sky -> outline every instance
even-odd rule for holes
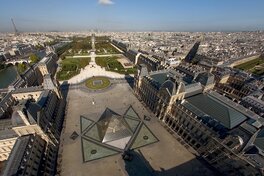
[[[264,0],[0,0],[0,32],[8,32],[13,31],[11,20],[13,17],[18,31],[23,32],[54,31],[85,31],[95,29],[110,31],[241,31],[264,30]]]

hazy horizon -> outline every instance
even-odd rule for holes
[[[231,32],[254,31],[259,31],[264,30],[264,12],[262,8],[264,5],[264,1],[260,0],[254,0],[250,1],[244,0],[234,0],[230,1],[226,0],[219,1],[203,0],[198,1],[192,0],[183,1],[169,0],[165,1],[157,0],[146,0],[142,1],[138,0],[131,1],[111,0],[88,0],[90,1],[78,0],[74,1],[68,0],[62,0],[52,1],[54,0],[38,1],[30,0],[24,1],[12,0],[8,1],[0,0],[1,4],[0,11],[0,32],[13,32],[14,30],[10,19],[13,18],[19,32],[49,32],[53,31],[64,32],[88,31],[94,29],[117,32],[155,31],[182,32]]]

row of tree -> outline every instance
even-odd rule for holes
[[[40,59],[40,57],[33,53],[32,54],[31,53],[29,57],[30,59],[30,63],[33,64],[37,63]]]

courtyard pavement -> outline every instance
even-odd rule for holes
[[[61,138],[61,145],[58,159],[60,174],[63,175],[72,176],[93,175],[104,176],[143,175],[177,176],[175,175],[185,176],[198,175],[213,175],[215,174],[203,164],[181,144],[164,128],[153,114],[144,107],[134,95],[129,84],[122,83],[124,84],[116,84],[111,88],[102,92],[88,92],[77,88],[69,90],[67,98],[68,101],[63,131]],[[80,129],[80,115],[84,115],[87,117],[96,121],[105,109],[107,107],[122,115],[131,104],[142,120],[145,115],[151,117],[151,121],[143,121],[158,139],[159,142],[142,147],[133,151],[134,160],[125,162],[120,154],[115,155],[88,162],[83,162],[81,142],[81,137],[79,136],[75,141],[70,138],[71,134],[75,131],[80,135],[81,134]]]

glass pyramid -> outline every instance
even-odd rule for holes
[[[97,144],[84,138],[82,138],[82,143],[83,157],[83,161],[85,162],[93,160],[98,159],[109,156],[119,153],[119,152],[103,146]]]
[[[81,117],[81,132],[84,132],[93,122],[93,121],[86,118],[82,116]]]
[[[140,119],[140,118],[135,111],[131,105],[127,110],[124,115],[127,116],[138,119]]]
[[[124,138],[130,137],[134,134],[133,133],[129,126],[123,117],[118,114],[107,108],[99,119],[85,134],[85,136],[92,138],[103,143],[106,143],[110,141],[118,140]]]
[[[134,133],[138,127],[138,126],[140,122],[141,121],[131,118],[126,117],[124,118],[127,123],[132,131]]]
[[[91,138],[97,141],[101,142],[101,139],[99,135],[98,129],[96,124],[94,124],[85,134],[84,132],[84,136]]]
[[[82,144],[84,162],[93,160],[119,153],[125,149],[130,148],[138,148],[158,141],[158,140],[147,127],[140,118],[131,106],[127,110],[124,115],[120,115],[107,107],[97,122],[93,121],[81,116],[81,122]]]
[[[143,124],[138,134],[131,147],[133,149],[134,149],[150,144],[157,142],[158,142],[158,140],[153,133],[149,130],[145,124]]]

